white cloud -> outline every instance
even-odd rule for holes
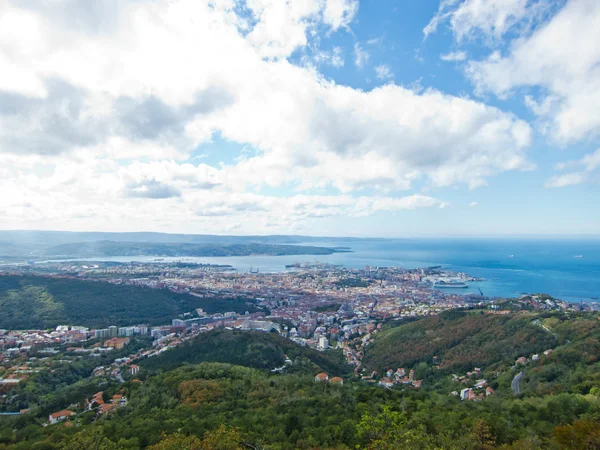
[[[369,61],[370,55],[367,51],[363,50],[359,44],[360,43],[355,43],[354,48],[354,53],[355,57],[354,61],[356,66],[359,68],[363,68],[368,61]]]
[[[330,25],[333,30],[336,30],[341,27],[346,27],[351,23],[358,11],[359,5],[359,0],[326,0],[325,8],[323,12],[323,16],[324,22]]]
[[[335,31],[342,27],[347,27],[354,18],[358,10],[358,0],[301,0],[297,1],[277,0],[247,0],[246,5],[252,12],[257,23],[252,29],[247,38],[258,50],[263,57],[272,58],[284,58],[290,56],[295,49],[306,45],[308,41],[307,32],[313,29],[320,23],[328,25],[331,31]]]
[[[467,53],[464,51],[458,51],[456,52],[451,52],[446,54],[442,54],[440,57],[441,60],[446,61],[463,61],[467,59]]]
[[[339,47],[334,47],[332,56],[331,57],[331,65],[334,67],[339,68],[344,66],[343,48]]]
[[[516,40],[505,57],[496,51],[484,61],[469,63],[467,72],[481,92],[490,91],[501,97],[509,96],[516,88],[536,87],[537,95],[530,94],[525,97],[526,104],[540,117],[543,131],[559,142],[566,143],[597,136],[600,131],[600,48],[597,44],[600,40],[600,2],[593,0],[572,0],[549,21],[534,32],[531,36]]]
[[[592,182],[600,180],[600,149],[597,149],[596,151],[585,156],[581,159],[576,161],[570,161],[558,164],[556,169],[561,170],[569,168],[578,170],[564,174],[555,176],[546,181],[545,187],[553,188],[557,188],[580,184],[588,182]]]
[[[469,205],[469,207],[473,208],[474,207],[478,206],[478,203],[476,202],[470,202]]]
[[[109,226],[135,227],[144,222],[168,229],[168,221],[219,228],[225,226],[218,214],[248,216],[254,229],[282,214],[302,220],[335,213],[352,215],[418,207],[445,207],[444,201],[410,194],[397,199],[393,191],[412,189],[416,182],[434,186],[465,185],[472,188],[485,184],[487,178],[502,171],[530,169],[526,154],[532,135],[528,125],[514,116],[472,100],[451,96],[432,89],[414,91],[391,83],[366,92],[326,80],[315,68],[294,66],[286,57],[312,40],[314,32],[347,28],[355,16],[357,2],[310,0],[294,2],[255,0],[246,2],[254,17],[239,17],[231,2],[214,2],[212,6],[193,0],[100,2],[93,14],[76,1],[56,0],[51,7],[36,1],[37,8],[24,8],[19,1],[0,5],[0,70],[10,66],[10,78],[0,76],[0,187],[5,198],[16,202],[0,224],[29,220],[64,228]],[[223,140],[251,147],[256,152],[217,168],[186,161],[200,143],[209,143],[216,132]],[[276,198],[251,194],[266,185],[297,193]],[[329,187],[342,193],[326,198],[298,193]],[[356,44],[355,63],[364,67],[369,55]],[[330,63],[340,65],[341,50],[333,49]],[[378,193],[372,197],[355,195],[368,188]],[[285,203],[293,200],[298,204],[288,211]],[[304,203],[311,213],[297,213]],[[161,204],[160,208],[148,206],[149,201]],[[65,26],[65,16],[73,26]]]
[[[394,77],[394,75],[392,71],[388,65],[386,65],[382,64],[375,67],[376,77],[381,80],[388,80]]]
[[[327,64],[337,68],[343,67],[345,63],[343,49],[340,47],[334,47],[332,51],[330,52],[318,50],[314,53],[313,57],[313,61],[318,65],[323,64]]]
[[[510,31],[516,28],[520,31],[528,30],[552,4],[547,0],[442,0],[436,13],[423,31],[426,38],[431,34],[437,31],[438,26],[442,23],[447,22],[455,37],[459,43],[466,39],[472,39],[480,37],[486,40],[498,40]]]

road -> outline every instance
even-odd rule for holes
[[[520,372],[519,372],[514,378],[511,384],[512,390],[514,395],[519,395],[520,393],[520,381],[524,373]]]

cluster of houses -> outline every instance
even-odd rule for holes
[[[419,389],[422,384],[422,380],[415,380],[415,371],[411,369],[407,376],[405,368],[398,368],[395,372],[391,369],[387,371],[383,377],[378,382],[379,386],[389,389],[396,385],[403,385]],[[377,381],[375,379],[377,372],[373,372],[369,375],[361,377],[361,380],[374,385]]]
[[[466,388],[460,391],[460,399],[463,401],[480,401],[490,395],[494,394],[494,390],[488,386],[486,380],[481,380],[472,388]],[[457,391],[452,394],[458,395]]]
[[[83,412],[95,411],[97,415],[105,415],[119,408],[127,405],[127,399],[124,395],[120,393],[113,395],[109,401],[104,401],[104,393],[101,391],[92,396],[91,399],[85,399],[83,406]],[[49,416],[49,424],[52,425],[65,421],[71,417],[76,415],[76,413],[70,410],[65,409],[51,414]],[[65,422],[65,426],[72,426],[72,422],[69,421]]]
[[[529,359],[523,356],[518,358],[515,362],[515,366],[520,365],[525,365],[528,363]],[[530,359],[531,361],[535,361],[539,360],[540,356],[539,354],[533,354]],[[554,351],[551,349],[549,349],[543,352],[544,357],[545,356],[549,356]]]
[[[334,377],[330,379],[328,375],[329,374],[322,372],[324,373],[320,373],[315,376],[315,382],[328,382],[331,384],[343,385],[343,379],[339,377]]]
[[[454,390],[450,395],[459,396],[461,400],[476,401],[482,400],[487,397],[495,393],[494,389],[490,387],[485,379],[476,379],[473,387],[463,389],[459,392]],[[474,368],[473,371],[467,372],[465,376],[452,375],[454,382],[466,384],[482,374],[481,368]]]

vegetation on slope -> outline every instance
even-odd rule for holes
[[[0,276],[0,329],[42,329],[64,324],[69,324],[93,327],[105,327],[111,325],[122,326],[143,323],[152,325],[170,323],[171,319],[183,313],[192,311],[197,308],[202,308],[208,313],[234,311],[239,313],[257,311],[255,306],[247,304],[246,300],[234,298],[228,299],[202,298],[186,294],[177,294],[165,289],[155,289],[125,285],[115,285],[107,283],[72,279],[61,279],[36,276]]]
[[[364,363],[366,367],[377,371],[389,368],[410,367],[422,362],[431,363],[434,356],[438,357],[442,373],[455,372],[465,372],[476,367],[485,367],[502,362],[513,363],[518,357],[542,352],[557,345],[557,338],[542,327],[533,323],[535,315],[498,315],[457,311],[450,311],[439,315],[426,318],[383,331],[366,349]]]
[[[276,333],[255,332],[247,331],[216,330],[211,332],[200,335],[190,342],[146,360],[141,363],[144,368],[152,370],[171,370],[183,364],[197,364],[203,362],[214,362],[229,363],[253,368],[270,370],[284,366],[286,356],[294,362],[285,371],[290,372],[303,372],[316,373],[321,370],[333,375],[341,375],[349,371],[348,366],[332,352],[324,353],[300,346]]]
[[[82,414],[71,420],[78,425],[68,428],[62,424],[41,428],[39,418],[28,416],[0,421],[0,449],[15,450],[31,449],[114,448],[135,450],[149,447],[156,449],[233,448],[290,449],[442,449],[564,449],[598,448],[600,436],[592,430],[598,429],[600,401],[599,397],[565,394],[528,399],[490,398],[482,402],[463,402],[447,395],[410,391],[387,390],[358,383],[346,383],[342,386],[314,382],[313,376],[287,375],[270,375],[255,369],[216,363],[203,363],[197,366],[186,366],[145,379],[143,383],[129,383],[124,386],[129,406],[94,421],[93,413]],[[212,434],[220,435],[220,442],[230,442],[227,446],[199,446],[200,441],[206,443]],[[87,442],[102,442],[102,447],[92,447]]]

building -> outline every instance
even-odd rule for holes
[[[50,414],[49,416],[49,420],[50,424],[55,424],[64,420],[71,416],[75,415],[75,413],[71,411],[67,410],[63,410]]]
[[[108,334],[110,338],[118,336],[118,327],[116,326],[110,326],[108,329]]]
[[[113,348],[118,350],[122,349],[125,345],[129,344],[130,340],[129,338],[121,338],[115,337],[106,341],[105,341],[103,346],[107,348]]]
[[[318,347],[321,349],[325,349],[329,348],[329,343],[327,338],[323,336],[319,338],[319,342]]]
[[[135,328],[133,327],[120,327],[118,330],[118,336],[123,337],[129,337],[134,335],[134,332]]]
[[[467,400],[469,396],[469,392],[473,390],[472,389],[466,388],[460,391],[460,398],[462,401]]]
[[[129,369],[129,372],[132,376],[137,374],[138,372],[139,374],[139,366],[132,364]]]
[[[243,330],[254,330],[261,331],[270,332],[274,330],[280,333],[280,324],[269,321],[247,320],[243,322],[242,327]]]
[[[110,337],[109,336],[109,330],[107,329],[99,329],[94,331],[94,337],[98,339],[102,339]]]
[[[328,374],[326,373],[320,373],[315,376],[315,382],[319,382],[328,381],[329,379]]]
[[[329,382],[332,384],[336,384],[343,385],[343,379],[339,377],[334,377],[329,380]]]

